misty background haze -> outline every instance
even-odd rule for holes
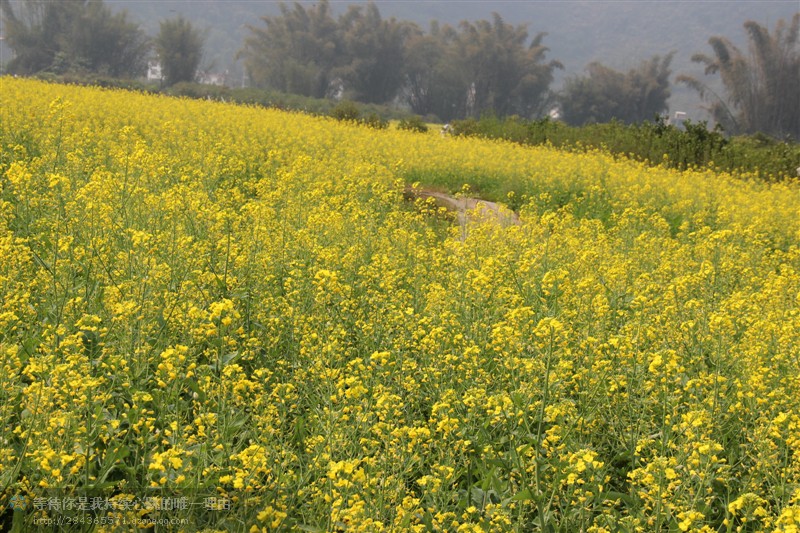
[[[702,77],[703,68],[689,60],[694,53],[709,53],[708,39],[715,34],[725,36],[738,46],[746,47],[746,37],[741,25],[747,20],[754,20],[771,29],[780,18],[790,19],[800,6],[798,1],[520,1],[474,1],[375,1],[384,19],[393,18],[412,21],[425,30],[432,19],[455,26],[462,20],[472,21],[490,18],[495,11],[510,25],[526,24],[531,35],[547,31],[543,44],[551,49],[547,58],[560,61],[565,69],[555,71],[554,90],[558,90],[566,77],[585,74],[585,67],[594,60],[615,69],[625,71],[656,54],[664,55],[674,50],[672,69],[674,74],[685,73]],[[213,71],[228,71],[231,78],[239,80],[243,75],[241,62],[234,58],[249,33],[245,25],[261,25],[260,16],[279,14],[279,2],[214,0],[159,1],[145,0],[112,0],[107,2],[113,9],[127,9],[151,35],[157,33],[159,20],[180,14],[208,33],[203,66]],[[699,119],[704,116],[697,93],[682,85],[673,84],[670,111],[682,110]],[[368,2],[331,1],[334,16],[344,13],[349,5]],[[298,2],[309,7],[316,2]]]

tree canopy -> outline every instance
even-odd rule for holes
[[[488,110],[503,114],[533,115],[540,112],[548,95],[554,69],[562,67],[559,62],[544,60],[548,50],[542,43],[545,33],[530,39],[526,27],[508,25],[495,13],[491,21],[464,22],[457,28],[432,24],[427,34],[413,23],[382,19],[375,3],[351,8],[337,19],[333,18],[327,0],[307,8],[296,2],[292,8],[282,5],[280,16],[263,17],[264,26],[252,27],[242,52],[251,80],[257,85],[319,98],[339,92],[351,98],[366,102],[384,103],[400,97],[418,114],[434,114],[445,120],[460,116],[478,115]]]
[[[202,58],[204,41],[203,36],[200,31],[184,18],[180,16],[173,19],[165,20],[160,23],[160,31],[155,40],[155,47],[159,57],[166,85],[172,85],[179,82],[188,82],[193,81]]]
[[[394,19],[383,20],[375,3],[368,3],[365,10],[360,6],[351,6],[338,22],[343,58],[338,66],[333,70],[334,76],[339,78],[349,98],[369,103],[384,103],[394,99],[403,81],[404,75],[402,68],[405,46],[414,26],[408,23],[399,22]]]
[[[327,95],[331,87],[333,69],[337,66],[337,58],[341,56],[341,43],[338,35],[338,26],[331,14],[328,0],[324,0],[307,9],[297,2],[292,9],[281,3],[279,16],[262,17],[265,27],[248,26],[252,35],[246,39],[242,53],[249,77],[255,85],[272,88],[280,91],[321,98]]]
[[[788,136],[800,139],[800,63],[800,13],[796,13],[790,22],[783,19],[778,21],[773,32],[753,21],[744,22],[744,26],[748,39],[748,53],[743,52],[724,37],[716,36],[708,39],[714,55],[698,53],[691,57],[693,61],[705,65],[705,75],[719,75],[724,89],[721,95],[714,92],[707,83],[688,75],[680,75],[677,80],[695,89],[709,104],[709,111],[716,120],[732,133],[753,133],[758,131],[781,137]]]
[[[563,119],[573,125],[607,122],[615,119],[625,123],[637,123],[654,118],[668,109],[670,66],[673,54],[669,53],[666,57],[655,56],[625,73],[617,71],[597,62],[590,64],[587,68],[587,75],[582,77],[574,77],[567,80],[560,96]]]
[[[17,74],[32,74],[44,71],[59,73],[70,71],[98,73],[120,78],[131,78],[142,74],[146,68],[149,45],[148,38],[138,25],[128,20],[127,12],[114,13],[100,0],[61,0],[57,2],[42,0],[25,0],[14,5],[8,0],[0,0],[0,7],[5,24],[7,41],[15,56],[8,64],[8,71]]]
[[[467,83],[466,73],[460,70],[456,44],[457,32],[450,26],[440,27],[435,21],[427,34],[416,28],[407,44],[404,59],[404,72],[403,99],[415,113],[422,115],[435,115],[444,120],[465,116],[466,111]]]

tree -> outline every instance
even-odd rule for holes
[[[341,79],[347,96],[360,101],[371,103],[385,103],[392,100],[400,90],[404,79],[403,59],[406,42],[413,29],[413,25],[399,22],[394,19],[382,20],[379,10],[371,1],[364,12],[361,6],[351,6],[345,14],[338,19],[341,47],[343,54],[342,65],[334,69],[334,75]]]
[[[540,114],[556,68],[564,68],[558,61],[545,62],[545,56],[549,49],[542,44],[546,33],[537,34],[527,45],[529,35],[525,26],[513,26],[504,22],[498,13],[493,13],[492,21],[481,20],[475,23],[461,22],[458,41],[459,53],[469,74],[467,113],[474,116],[490,111],[500,115],[516,114],[527,117]]]
[[[673,52],[664,57],[655,56],[625,73],[615,70],[596,62],[587,66],[587,75],[582,77],[573,77],[566,81],[560,97],[563,118],[568,123],[575,125],[607,122],[614,119],[627,123],[637,123],[654,118],[668,109],[670,66]]]
[[[85,3],[80,17],[76,20],[71,33],[64,44],[63,51],[67,57],[75,58],[74,64],[85,67],[88,71],[119,78],[134,78],[144,74],[147,67],[147,58],[150,48],[150,41],[147,36],[136,23],[130,22],[126,11],[115,14],[101,1],[90,1]]]
[[[462,22],[457,30],[446,25],[442,27],[434,23],[426,36],[418,32],[409,39],[406,60],[406,99],[416,114],[434,113],[444,120],[467,116],[476,116],[488,112],[504,115],[516,114],[527,117],[538,116],[543,110],[553,78],[553,71],[562,65],[556,61],[544,61],[548,49],[541,43],[546,35],[542,33],[534,37],[528,45],[529,36],[524,26],[514,27],[505,23],[499,15],[493,14],[493,21]]]
[[[307,9],[297,2],[291,10],[284,4],[280,4],[281,16],[261,17],[266,27],[247,26],[251,32],[240,54],[244,59],[249,77],[256,86],[267,87],[285,92],[321,98],[329,94],[332,87],[333,71],[341,56],[341,45],[336,21],[332,18],[328,1],[323,1]]]
[[[7,65],[9,73],[28,75],[48,69],[54,64],[57,54],[62,50],[64,41],[75,25],[75,21],[80,15],[84,2],[76,0],[65,0],[61,2],[53,2],[29,0],[19,5],[17,12],[9,0],[0,0],[0,6],[6,31],[6,39],[15,56]]]
[[[0,5],[6,28],[8,42],[15,54],[8,66],[9,72],[26,75],[44,71],[62,73],[67,71],[98,73],[116,77],[135,77],[144,73],[150,41],[138,25],[129,21],[125,11],[115,14],[100,0],[62,0],[58,2],[43,0],[26,0],[19,3],[17,12],[9,0],[0,0]]]
[[[468,79],[462,64],[463,58],[458,56],[456,44],[457,32],[451,27],[446,25],[442,27],[433,22],[427,35],[416,28],[408,40],[404,57],[405,71],[405,81],[403,91],[404,98],[414,112],[420,115],[433,114],[446,121],[466,114],[466,94]]]
[[[193,81],[202,58],[204,39],[199,30],[193,27],[191,23],[179,15],[176,19],[161,21],[160,30],[155,42],[155,46],[161,63],[166,85],[170,86],[176,83]]]
[[[719,74],[723,87],[723,94],[719,95],[707,84],[692,76],[680,75],[677,80],[694,89],[708,102],[711,115],[730,132],[739,133],[762,132],[777,136],[790,136],[800,140],[800,48],[797,43],[800,32],[800,13],[796,13],[789,24],[784,20],[779,20],[772,35],[765,27],[753,21],[748,21],[743,24],[749,40],[749,54],[745,54],[724,37],[714,36],[708,41],[715,55],[695,54],[692,61],[705,65],[705,75]]]
[[[241,53],[254,84],[287,92],[319,97],[337,94],[369,103],[384,103],[392,100],[399,94],[418,114],[435,114],[444,120],[491,111],[500,114],[538,115],[548,97],[554,69],[562,66],[556,61],[544,61],[548,50],[542,43],[545,33],[530,40],[525,26],[509,26],[495,13],[492,21],[464,22],[457,29],[432,23],[427,35],[412,23],[382,19],[375,3],[351,8],[336,20],[331,16],[328,0],[324,0],[309,9],[296,2],[291,9],[282,3],[280,16],[263,17],[266,27],[250,27],[251,32]]]

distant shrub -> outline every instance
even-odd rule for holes
[[[376,113],[372,112],[359,119],[359,123],[375,129],[384,129],[388,128],[388,121],[385,120]]]
[[[330,113],[331,117],[337,120],[354,122],[358,121],[360,115],[360,111],[357,105],[351,101],[342,101],[333,108]]]
[[[370,111],[362,115],[363,108],[351,101],[342,101],[330,110],[330,116],[335,119],[341,121],[354,123],[376,129],[384,129],[388,128],[388,121],[375,111]]]
[[[179,82],[163,90],[164,93],[173,96],[177,96],[196,99],[207,99],[220,101],[223,100],[227,101],[230,97],[230,90],[223,86],[204,84],[193,82]]]
[[[157,85],[134,80],[114,78],[91,73],[85,74],[70,72],[62,74],[56,74],[47,72],[43,72],[36,75],[36,78],[46,82],[98,87],[107,88],[121,89],[142,92],[158,92]]]
[[[398,129],[422,133],[426,133],[428,130],[426,123],[422,119],[422,118],[416,115],[414,115],[407,118],[400,120],[398,124]]]
[[[451,122],[451,134],[458,136],[486,136],[486,131],[481,129],[481,125],[475,118],[469,118],[462,120],[455,120]]]

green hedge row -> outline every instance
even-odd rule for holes
[[[452,134],[505,140],[532,145],[549,144],[562,149],[604,149],[612,153],[655,164],[664,164],[677,169],[698,168],[711,168],[736,174],[753,173],[762,179],[770,181],[797,179],[800,162],[800,144],[780,141],[764,135],[747,136],[727,138],[719,129],[709,130],[705,122],[693,123],[686,121],[684,130],[668,125],[663,119],[631,125],[614,122],[575,127],[547,119],[532,121],[512,117],[508,118],[486,117],[452,122]]]

